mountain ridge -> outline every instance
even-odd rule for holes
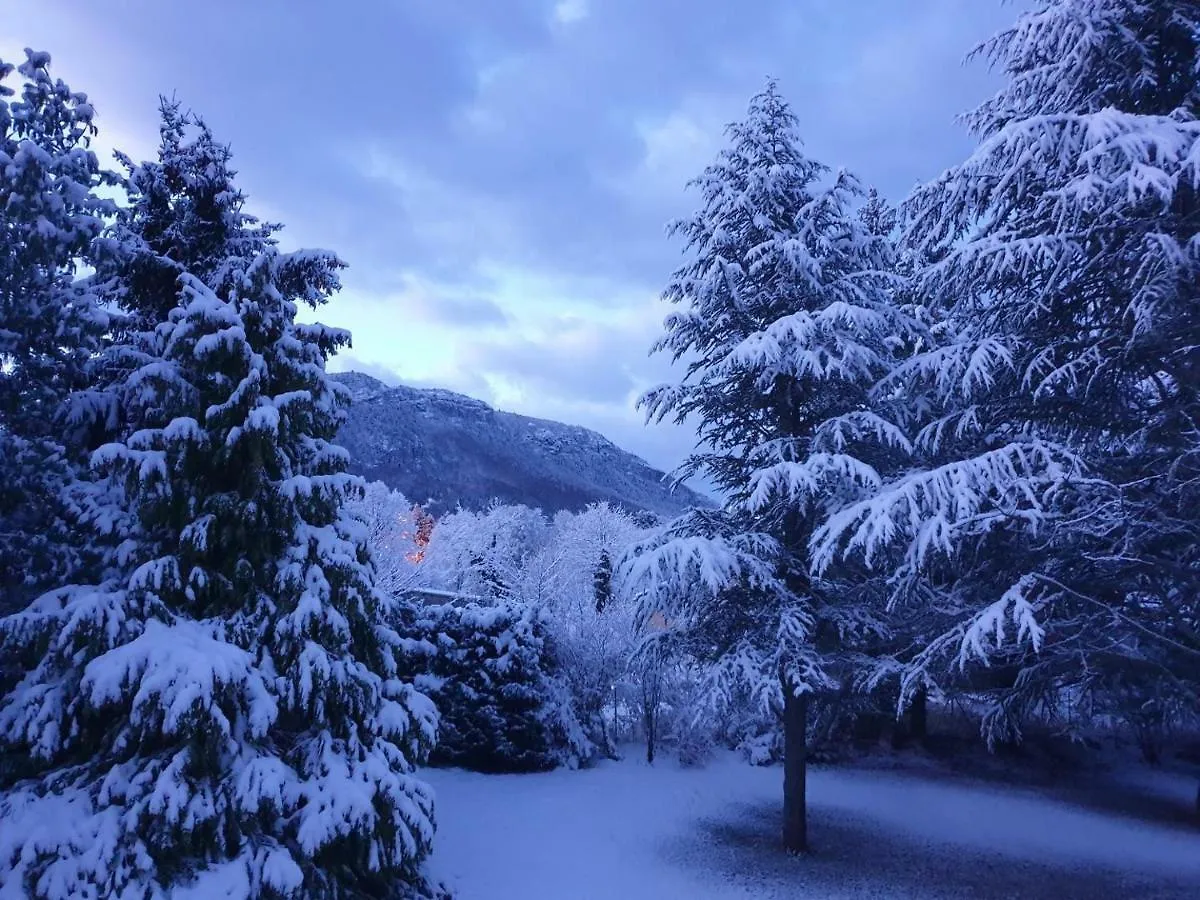
[[[351,471],[370,480],[380,480],[438,514],[457,507],[480,509],[493,501],[539,507],[549,514],[564,509],[575,510],[602,500],[632,512],[643,511],[670,518],[691,506],[712,506],[712,501],[681,485],[671,489],[663,473],[589,428],[497,410],[480,400],[444,389],[391,386],[362,372],[331,373],[331,377],[349,389],[354,400],[337,440],[351,453]]]

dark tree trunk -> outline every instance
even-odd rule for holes
[[[656,716],[648,704],[644,708],[644,725],[646,733],[646,757],[647,763],[651,764],[654,762],[656,746]]]
[[[921,744],[925,742],[928,733],[927,714],[927,691],[925,687],[921,687],[913,696],[910,707],[910,721],[911,735],[914,742]]]
[[[808,693],[795,696],[790,685],[785,682],[784,687],[784,808],[783,841],[785,849],[790,852],[799,853],[807,850],[806,804],[806,736],[808,705]]]
[[[661,688],[660,679],[659,661],[657,657],[653,657],[643,673],[642,695],[643,705],[643,723],[646,735],[646,762],[652,764],[655,760],[658,717]]]

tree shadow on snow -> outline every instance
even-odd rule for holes
[[[788,855],[780,846],[778,806],[773,804],[735,807],[728,818],[701,820],[691,835],[671,842],[662,849],[672,860],[699,874],[705,871],[747,890],[747,896],[770,898],[864,898],[928,900],[1124,900],[1196,900],[1200,893],[1194,883],[1141,873],[1029,861],[971,848],[935,843],[887,830],[866,818],[820,808],[809,810],[811,852],[801,856]]]

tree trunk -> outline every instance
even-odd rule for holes
[[[783,843],[787,852],[798,853],[807,851],[806,804],[806,736],[808,705],[807,692],[796,697],[790,685],[785,682],[784,687],[784,808]]]
[[[655,760],[658,717],[658,709],[661,691],[660,680],[659,661],[655,656],[644,671],[642,688],[643,694],[643,723],[647,740],[646,755],[647,763],[652,764]]]
[[[646,758],[648,765],[654,762],[656,746],[656,717],[655,713],[648,699],[644,701],[643,716],[644,714],[644,726],[646,733]]]
[[[913,696],[910,707],[910,721],[912,740],[918,744],[924,744],[928,733],[927,718],[927,690],[923,685]]]

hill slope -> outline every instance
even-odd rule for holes
[[[362,373],[348,372],[332,376],[352,390],[355,402],[337,440],[351,452],[351,470],[371,480],[380,480],[438,513],[460,505],[478,510],[495,498],[505,503],[530,505],[551,512],[563,509],[578,510],[592,502],[606,501],[631,511],[644,510],[670,517],[693,505],[709,506],[712,502],[683,487],[671,492],[661,472],[589,429],[495,410],[481,401],[449,391],[391,387]]]

